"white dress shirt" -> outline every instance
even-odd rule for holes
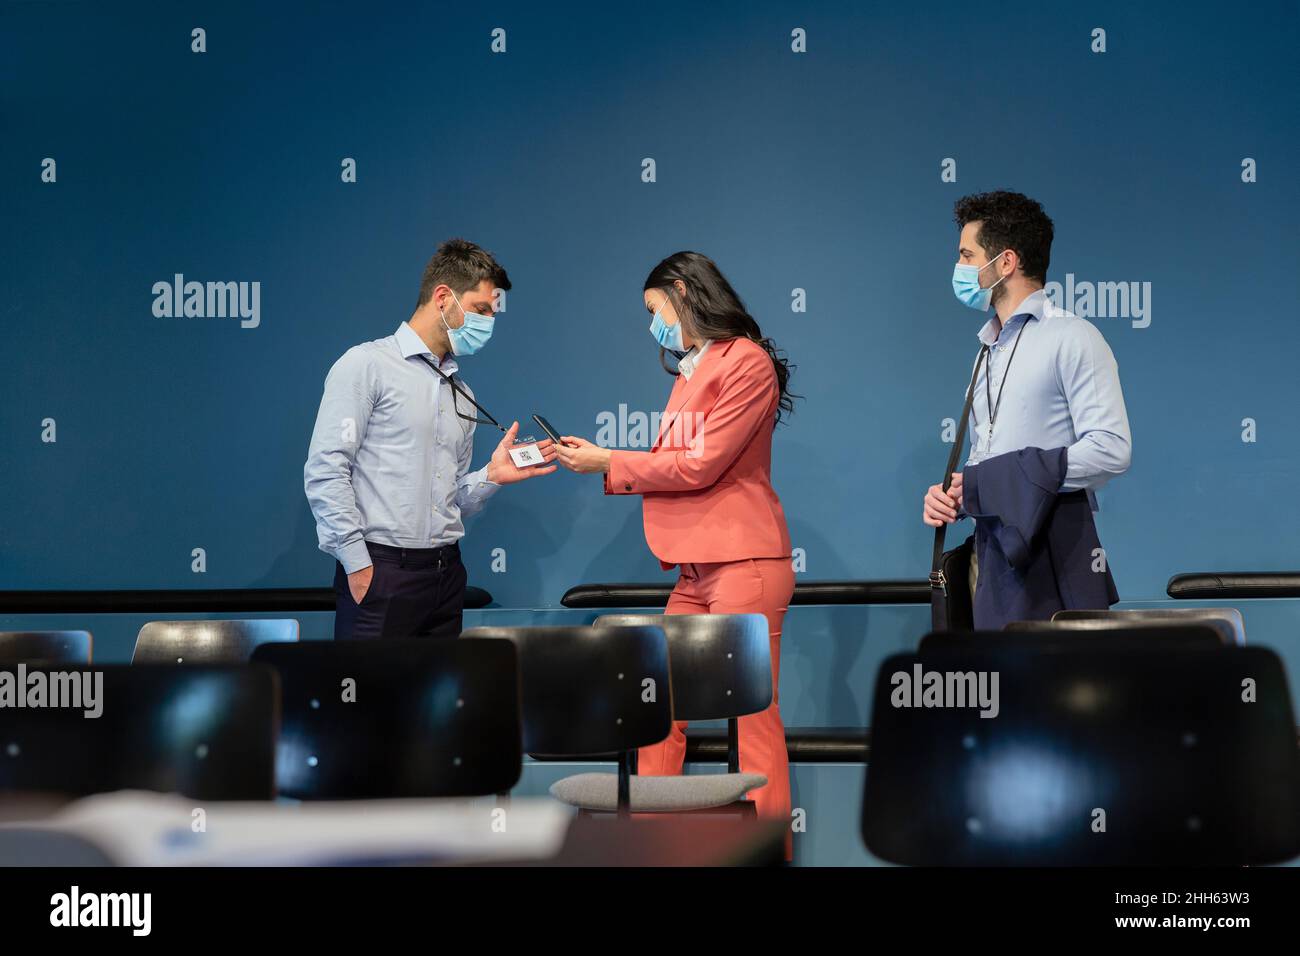
[[[679,360],[679,372],[689,381],[698,366],[700,360],[710,344],[712,340],[705,340],[704,342],[695,346]]]

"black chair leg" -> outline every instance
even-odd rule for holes
[[[738,734],[738,718],[729,718],[728,723],[728,772],[733,774],[740,773]]]
[[[620,753],[618,765],[618,790],[617,801],[618,813],[621,818],[630,818],[630,777],[634,770],[634,765],[636,757],[635,751]]]

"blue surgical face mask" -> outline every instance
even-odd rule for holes
[[[982,288],[979,282],[979,277],[983,269],[997,262],[1006,250],[981,267],[959,263],[954,266],[952,282],[954,293],[957,299],[965,305],[980,311],[988,311],[992,292],[1006,277],[1002,277],[990,287]]]
[[[655,312],[649,331],[659,344],[664,348],[679,352],[686,352],[682,336],[681,321],[669,326],[662,317],[662,312],[668,301],[666,296],[659,310]]]
[[[443,323],[447,330],[452,351],[455,356],[471,355],[478,351],[490,339],[494,324],[494,317],[467,312],[453,291],[453,297],[463,313],[464,319],[462,326],[458,328],[452,328],[448,325],[444,314],[440,311]]]

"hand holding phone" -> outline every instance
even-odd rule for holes
[[[532,417],[537,424],[554,443],[558,445],[563,445],[560,435],[543,416],[535,414]]]

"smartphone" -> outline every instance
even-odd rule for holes
[[[563,444],[560,434],[556,431],[544,417],[534,414],[532,417],[538,425],[555,444]]]

